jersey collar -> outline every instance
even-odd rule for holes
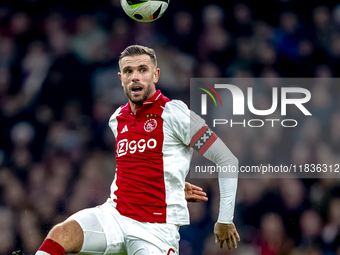
[[[160,90],[157,90],[155,94],[148,100],[144,100],[142,108],[143,108],[144,105],[152,104],[153,103],[160,99],[162,96],[162,94]],[[128,108],[131,113],[132,114],[133,114],[130,107],[130,102],[127,103],[127,104],[129,107]],[[138,110],[137,108],[137,112],[141,109],[140,107]]]
[[[150,104],[158,100],[161,96],[162,95],[160,90],[157,90],[155,94],[148,100],[145,100],[143,103],[143,105],[148,104]]]

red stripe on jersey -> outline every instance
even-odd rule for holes
[[[171,252],[175,253],[175,250],[172,248],[171,247],[168,251],[167,255],[170,255],[170,251]]]
[[[198,152],[202,155],[207,151],[212,144],[216,141],[217,137],[218,136],[214,133],[209,139],[202,147]]]
[[[51,239],[46,239],[40,247],[39,250],[42,251],[43,251],[51,255],[65,255],[65,251],[63,247],[59,244],[53,240]]]
[[[190,147],[194,146],[194,145],[200,138],[205,132],[208,128],[208,126],[205,126],[203,127],[199,130],[197,132],[192,138],[190,143]]]
[[[163,130],[163,119],[161,118],[165,104],[170,100],[158,92],[149,100],[146,100],[141,108],[138,109],[136,115],[132,114],[129,107],[123,108],[120,113],[116,118],[118,123],[117,127],[116,148],[116,161],[117,165],[116,180],[117,190],[113,192],[116,196],[116,209],[124,216],[143,222],[149,222],[166,223],[166,195],[164,179],[163,148],[164,135]]]

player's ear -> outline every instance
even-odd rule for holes
[[[121,81],[122,79],[122,75],[119,71],[118,74],[119,77]]]
[[[156,68],[156,70],[154,74],[154,82],[157,83],[159,78],[160,73],[160,69],[158,68]]]

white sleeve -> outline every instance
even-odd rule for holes
[[[236,195],[237,187],[237,177],[238,173],[237,172],[233,173],[232,172],[232,176],[224,176],[223,177],[224,173],[219,172],[220,202],[219,215],[217,222],[222,223],[229,224],[233,222],[233,218],[234,212]],[[205,157],[222,167],[224,166],[232,168],[238,170],[238,160],[220,138],[217,138],[215,142],[211,145],[203,155]]]

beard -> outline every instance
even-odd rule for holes
[[[150,85],[146,85],[148,86],[140,86],[142,87],[142,91],[144,91],[144,93],[140,95],[136,96],[133,94],[132,93],[132,89],[124,86],[124,92],[130,101],[135,104],[143,104],[144,101],[150,99],[152,95],[151,94],[152,89]]]

